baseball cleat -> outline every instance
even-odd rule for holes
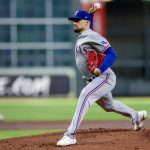
[[[144,121],[147,117],[147,111],[143,110],[145,111],[139,111],[138,114],[138,119],[134,124],[134,130],[137,131],[141,129],[144,125],[143,124],[143,119]]]
[[[75,138],[70,138],[69,136],[65,135],[64,135],[61,140],[58,141],[56,145],[59,146],[63,146],[72,145],[76,143],[77,142]]]

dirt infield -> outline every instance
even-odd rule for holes
[[[80,128],[78,131],[76,136],[77,140],[77,144],[75,145],[64,147],[58,147],[56,146],[56,142],[62,137],[63,133],[64,132],[54,133],[50,133],[32,136],[30,136],[15,138],[0,140],[0,150],[150,150],[150,121],[145,121],[145,128],[140,131],[132,131],[130,123],[125,121],[113,122],[106,121],[104,122],[83,122]],[[57,128],[66,129],[69,124],[69,122],[52,122],[54,123],[46,122],[38,122],[40,123],[34,122],[23,123],[11,122],[13,123],[7,122],[1,122],[0,125],[0,130],[8,130],[17,129],[19,130],[24,128],[25,129],[52,129]],[[92,129],[82,129],[85,128],[89,128],[92,127]],[[109,128],[106,127],[110,127],[111,125],[111,129]]]
[[[77,134],[77,139],[78,141],[76,145],[69,146],[65,147],[58,147],[57,148],[56,143],[63,133],[62,132],[58,133],[54,133],[38,135],[34,136],[26,137],[15,138],[11,139],[3,140],[0,141],[0,150],[63,150],[113,150],[149,150],[150,148],[150,130],[147,129],[143,130],[137,132],[125,129],[89,129],[87,130],[79,130]]]

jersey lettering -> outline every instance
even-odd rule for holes
[[[101,44],[106,45],[104,44],[109,44],[105,41],[101,41]]]
[[[83,55],[86,55],[87,53],[86,47],[80,46],[76,46],[75,50],[77,55],[78,53],[79,55],[79,53]]]
[[[86,47],[83,47],[82,55],[87,55],[87,52]]]

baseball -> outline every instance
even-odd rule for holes
[[[99,3],[94,3],[94,8],[97,9],[101,9],[102,5]]]
[[[92,7],[89,9],[89,13],[91,13],[91,14],[96,12],[97,10],[102,9],[102,4],[98,3],[94,3]]]

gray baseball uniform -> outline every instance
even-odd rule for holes
[[[96,77],[88,70],[87,63],[87,51],[95,50],[104,53],[107,48],[111,47],[108,41],[97,33],[89,29],[78,36],[76,43],[75,49],[75,53],[76,63],[78,68],[82,74],[86,77],[95,77],[91,82],[84,87],[80,94],[76,110],[73,117],[71,124],[68,129],[66,133],[69,136],[74,136],[74,135],[80,124],[81,123],[84,116],[89,109],[91,105],[95,102],[100,106],[106,111],[119,113],[125,116],[132,118],[133,122],[136,120],[137,116],[137,111],[134,110],[130,108],[122,103],[118,101],[113,99],[112,96],[111,92],[114,87],[115,87],[116,81],[116,77],[114,72],[109,68],[104,71],[100,76]]]

